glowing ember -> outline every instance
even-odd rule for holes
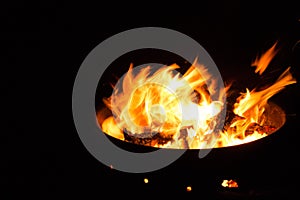
[[[132,65],[110,97],[102,100],[115,116],[104,116],[103,111],[97,112],[97,117],[101,127],[102,131],[113,137],[123,140],[143,145],[164,148],[183,148],[196,149],[237,145],[253,141],[266,136],[278,128],[273,126],[273,124],[268,122],[268,113],[277,107],[272,107],[268,100],[286,86],[297,82],[292,76],[288,68],[285,70],[275,83],[262,90],[254,89],[250,90],[246,87],[245,92],[241,94],[236,100],[231,111],[232,118],[225,122],[225,127],[219,128],[218,125],[225,103],[223,100],[230,87],[227,87],[222,90],[216,90],[216,82],[212,76],[208,73],[204,66],[198,64],[196,60],[188,70],[182,75],[175,70],[180,67],[176,64],[162,67],[153,73],[151,73],[151,66],[141,69],[138,73],[134,73]],[[252,64],[256,69],[256,73],[262,74],[277,52],[275,43],[271,48]],[[211,96],[219,98],[213,100]]]
[[[192,191],[192,187],[191,186],[187,186],[186,190],[187,192],[191,192]]]
[[[236,188],[238,187],[238,185],[236,181],[232,180],[223,180],[222,184],[221,184],[223,187]]]

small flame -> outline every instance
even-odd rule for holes
[[[149,180],[146,178],[144,178],[144,182],[145,184],[149,183]]]
[[[277,53],[279,51],[275,50],[277,43],[277,41],[274,45],[263,54],[262,53],[261,57],[257,57],[253,63],[251,65],[256,67],[255,73],[259,73],[260,76],[264,71],[265,71],[269,64]]]
[[[224,187],[234,188],[238,188],[238,183],[236,181],[232,180],[223,180],[222,184],[220,184]]]

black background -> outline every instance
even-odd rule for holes
[[[267,49],[277,40],[280,51],[267,71],[265,76],[277,77],[287,66],[292,66],[291,71],[299,81],[299,49],[300,31],[299,12],[291,2],[285,2],[268,4],[254,3],[243,5],[240,1],[214,2],[210,4],[191,5],[196,10],[168,8],[164,9],[157,5],[152,9],[124,8],[124,12],[119,13],[114,6],[122,6],[117,3],[113,6],[103,5],[93,5],[69,2],[51,1],[34,5],[24,1],[10,5],[1,12],[3,22],[1,44],[5,50],[2,55],[1,89],[4,102],[2,112],[5,118],[2,136],[4,157],[4,164],[0,166],[3,173],[1,186],[8,189],[10,197],[20,194],[24,195],[32,192],[43,199],[83,197],[88,199],[95,198],[109,198],[102,195],[107,194],[114,196],[121,194],[124,198],[138,196],[158,196],[164,194],[195,194],[200,197],[209,191],[200,184],[201,177],[195,168],[188,172],[183,172],[176,168],[176,163],[170,167],[152,174],[128,174],[115,171],[103,165],[90,155],[80,141],[73,123],[71,103],[73,85],[77,71],[84,59],[92,49],[105,39],[120,32],[133,28],[149,26],[165,27],[179,31],[195,39],[206,49],[217,65],[225,82],[234,81],[239,85],[256,86],[260,79],[254,73],[250,65],[257,54]],[[282,134],[288,135],[277,139],[273,147],[279,150],[273,153],[261,147],[260,151],[267,151],[264,155],[270,159],[272,166],[256,166],[262,171],[267,170],[268,177],[273,183],[259,190],[268,191],[265,195],[270,196],[295,194],[299,167],[298,162],[298,134],[296,109],[299,99],[299,87],[296,83],[273,98],[287,113],[288,126]],[[185,193],[185,187],[192,184],[194,190],[190,193]],[[248,173],[251,168],[237,169],[240,174]],[[150,181],[147,185],[142,182],[146,175]],[[31,181],[35,183],[30,190],[26,189]],[[218,185],[214,179],[206,185]],[[246,191],[247,196],[256,192]],[[214,188],[209,195],[217,193]],[[194,162],[189,161],[186,167]],[[34,177],[38,172],[38,180]],[[147,2],[143,7],[148,7]]]

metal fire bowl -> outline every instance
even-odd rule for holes
[[[209,186],[209,180],[214,184],[217,182],[227,178],[236,178],[239,180],[247,180],[248,185],[251,180],[254,185],[269,183],[269,181],[274,179],[274,175],[269,169],[273,169],[275,164],[281,160],[278,150],[281,148],[281,139],[285,137],[286,127],[287,129],[285,112],[277,105],[273,103],[270,103],[266,111],[266,124],[278,127],[273,133],[266,137],[256,140],[252,142],[239,145],[219,148],[214,148],[203,158],[199,158],[199,151],[206,151],[199,149],[187,149],[181,157],[169,166],[168,166],[156,173],[169,174],[174,177],[174,173],[183,178],[190,177],[190,180],[195,181],[198,185],[203,181],[208,183],[203,183],[204,186]],[[133,152],[148,152],[158,150],[158,148],[138,145],[127,142],[125,142],[107,135],[111,142],[123,149]],[[170,151],[183,151],[176,149],[167,149]],[[239,185],[244,185],[239,181]]]

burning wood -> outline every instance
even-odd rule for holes
[[[267,125],[260,125],[256,123],[251,123],[253,124],[250,124],[245,133],[246,137],[248,135],[254,134],[252,133],[256,132],[260,134],[265,134],[269,135],[267,134],[274,132],[277,128],[273,126]]]
[[[140,145],[151,146],[163,145],[172,140],[172,138],[171,136],[167,137],[163,135],[158,132],[150,132],[138,134],[138,135],[130,133],[130,132],[125,129],[123,132],[125,141]]]

